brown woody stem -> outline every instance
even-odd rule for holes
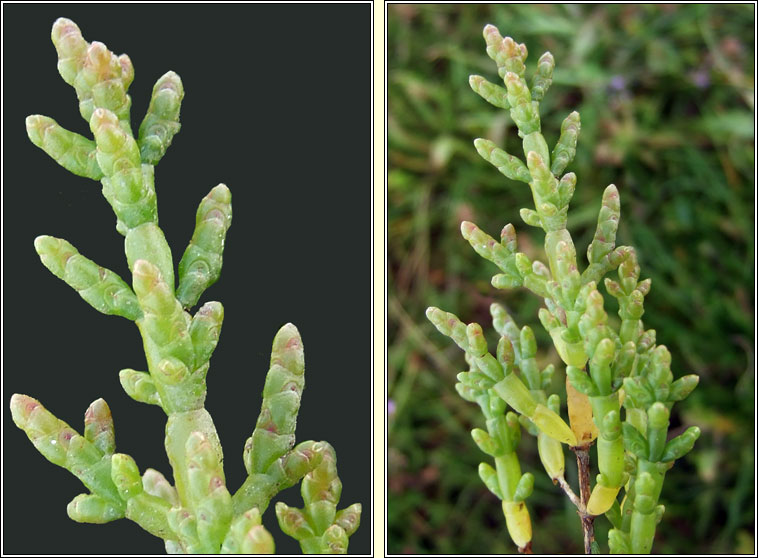
[[[594,516],[587,514],[586,509],[590,494],[589,449],[590,445],[571,447],[571,450],[575,452],[577,460],[581,505],[578,510],[581,520],[584,537],[584,548],[585,554],[591,554],[591,548],[594,541]]]

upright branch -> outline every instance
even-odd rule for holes
[[[502,229],[499,242],[471,222],[462,222],[461,233],[477,253],[500,268],[491,283],[497,289],[526,288],[545,301],[538,315],[565,367],[569,427],[560,416],[560,396],[547,393],[554,368],[548,365],[541,373],[536,364],[537,349],[533,332],[527,325],[519,329],[502,306],[492,305],[493,324],[500,337],[496,358],[489,354],[480,325],[461,323],[456,316],[433,307],[426,312],[431,322],[465,351],[470,370],[459,375],[458,392],[467,400],[480,404],[489,429],[471,432],[480,448],[497,459],[505,452],[516,465],[515,445],[503,443],[504,426],[489,432],[490,424],[520,425],[537,438],[537,446],[544,469],[577,508],[582,523],[586,554],[595,549],[593,518],[605,514],[614,526],[609,538],[611,552],[649,552],[656,523],[664,511],[656,505],[667,464],[690,450],[700,431],[694,426],[678,438],[666,443],[669,411],[673,402],[681,399],[696,386],[697,376],[687,376],[673,383],[665,347],[655,347],[655,332],[642,326],[644,296],[650,291],[650,279],[639,281],[639,268],[634,248],[615,245],[621,205],[616,185],[609,185],[603,194],[595,235],[587,251],[588,266],[581,272],[571,233],[566,229],[568,208],[576,187],[577,175],[564,172],[575,156],[581,124],[579,113],[571,112],[562,123],[559,138],[551,151],[541,131],[540,104],[551,84],[555,60],[549,52],[542,55],[528,85],[526,75],[527,47],[501,35],[496,27],[488,24],[484,29],[487,55],[495,62],[504,87],[477,75],[468,79],[473,90],[492,105],[508,111],[522,141],[524,159],[506,152],[489,139],[476,139],[473,144],[480,155],[508,178],[529,184],[534,204],[519,211],[525,224],[544,230],[546,264],[519,252],[515,227],[509,223]],[[606,291],[619,300],[620,327],[616,329],[609,322],[598,286],[606,274],[618,269],[619,282],[605,279]],[[493,480],[515,483],[517,467],[512,466],[510,474],[495,470],[481,476],[489,488],[506,503],[513,495]],[[576,453],[579,475],[579,497],[564,479],[563,442]],[[596,440],[599,473],[591,487],[589,449]],[[521,551],[526,551],[526,540],[505,513],[510,535]],[[623,487],[626,495],[621,505],[616,498]],[[506,415],[506,404],[514,410]]]
[[[175,272],[171,250],[159,225],[153,167],[162,159],[180,127],[179,118],[184,91],[179,75],[169,71],[157,80],[137,137],[131,133],[129,88],[135,71],[127,55],[116,56],[103,43],[85,41],[76,23],[60,17],[53,26],[52,39],[58,54],[58,70],[65,81],[76,89],[80,114],[89,123],[92,139],[64,129],[48,116],[32,115],[25,120],[29,139],[71,173],[102,182],[102,193],[116,215],[116,229],[122,236],[132,285],[84,256],[68,241],[50,236],[38,236],[34,244],[43,264],[99,312],[133,320],[141,333],[146,359],[146,371],[124,368],[118,376],[126,393],[136,401],[160,407],[166,413],[165,446],[173,474],[173,485],[159,472],[148,468],[143,474],[130,456],[115,452],[113,424],[107,404],[100,398],[87,410],[83,437],[29,396],[15,394],[10,401],[13,419],[47,460],[74,473],[90,491],[73,498],[66,511],[77,522],[103,523],[126,517],[163,540],[169,553],[272,553],[275,542],[260,521],[272,497],[306,477],[304,484],[330,490],[328,497],[318,490],[308,492],[317,543],[303,546],[318,553],[346,553],[349,537],[359,525],[360,504],[336,513],[340,485],[333,448],[324,442],[306,441],[296,445],[295,426],[304,384],[304,353],[299,331],[290,323],[281,328],[274,339],[270,369],[266,378],[260,416],[243,452],[249,476],[233,497],[226,485],[223,453],[213,420],[204,406],[210,360],[218,342],[225,309],[219,302],[206,302],[193,315],[189,311],[220,276],[226,234],[232,222],[231,193],[224,184],[216,185],[197,207],[194,232]],[[328,477],[327,487],[318,484]]]

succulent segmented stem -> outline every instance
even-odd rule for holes
[[[177,291],[177,297],[185,308],[193,307],[203,292],[219,278],[222,265],[222,257],[226,233],[231,223],[231,194],[225,185],[219,184],[201,202],[196,215],[196,224],[193,236],[179,264],[179,285]]]
[[[155,165],[159,162],[172,142],[174,135],[180,130],[179,116],[181,104],[184,94],[183,86],[180,78],[176,73],[169,71],[158,79],[154,86],[149,107],[139,129],[139,138],[138,143],[142,160],[148,164]]]
[[[85,428],[86,437],[80,435],[64,422],[55,417],[36,400],[25,395],[14,394],[11,399],[11,410],[14,423],[25,432],[38,451],[49,461],[70,471],[91,491],[93,497],[80,496],[68,506],[69,515],[75,520],[103,523],[125,516],[126,504],[111,477],[113,447],[110,440],[113,436],[109,410],[103,400],[94,402],[88,411],[88,423]]]
[[[131,99],[126,93],[135,73],[127,55],[115,56],[103,43],[85,41],[77,24],[62,17],[53,24],[52,39],[58,54],[58,72],[76,90],[80,113],[90,126],[92,140],[63,128],[51,118],[34,114],[25,120],[29,139],[69,172],[102,182],[103,194],[114,211],[132,278],[131,286],[114,273],[85,258],[67,241],[49,236],[39,236],[34,244],[43,264],[98,311],[134,320],[141,334],[146,358],[146,371],[124,368],[118,375],[125,392],[136,401],[159,406],[166,414],[165,449],[173,471],[173,485],[155,469],[141,470],[129,455],[115,452],[115,438],[110,410],[103,400],[95,401],[86,412],[83,437],[29,396],[15,394],[10,401],[14,421],[48,460],[74,473],[91,492],[76,496],[67,506],[69,517],[78,522],[103,523],[126,517],[165,542],[168,553],[273,553],[275,543],[260,519],[272,497],[303,479],[307,512],[314,521],[314,539],[304,547],[324,553],[346,552],[348,538],[359,525],[360,503],[339,512],[335,511],[341,487],[333,448],[324,442],[305,441],[295,445],[295,425],[304,383],[304,357],[299,331],[289,323],[275,337],[259,420],[243,454],[249,477],[233,497],[228,490],[223,465],[223,453],[212,417],[204,407],[209,362],[218,342],[225,311],[219,302],[205,302],[193,316],[189,311],[220,275],[224,243],[231,220],[231,193],[223,183],[217,186],[199,203],[194,234],[179,264],[177,287],[172,252],[159,225],[153,170],[180,129],[179,116],[184,90],[178,74],[169,71],[155,83],[150,104],[135,139],[130,124]]]
[[[305,507],[301,510],[290,507],[282,502],[276,503],[276,514],[282,531],[299,541],[302,551],[306,554],[347,554],[348,539],[358,527],[360,522],[361,504],[354,504],[342,510],[337,510],[342,488],[336,469],[336,455],[333,448],[328,443],[323,443],[321,462],[304,476],[300,489]]]
[[[461,223],[461,233],[479,255],[495,264],[502,271],[491,279],[496,289],[527,287],[544,300],[546,307],[539,310],[539,318],[566,367],[566,385],[570,428],[560,417],[560,398],[547,394],[552,367],[539,372],[535,362],[536,347],[532,330],[526,326],[520,331],[502,306],[491,305],[494,327],[501,336],[495,359],[488,352],[481,326],[463,323],[454,315],[432,307],[427,310],[427,318],[464,351],[471,370],[458,374],[457,392],[465,399],[479,404],[487,418],[495,394],[521,415],[520,422],[529,432],[538,436],[538,450],[545,470],[576,505],[581,516],[587,554],[595,547],[593,517],[605,513],[613,524],[608,540],[612,553],[649,553],[656,525],[664,511],[657,503],[667,464],[689,452],[700,433],[696,426],[667,442],[668,421],[671,405],[687,396],[697,384],[697,376],[686,376],[674,382],[667,348],[655,346],[655,331],[643,329],[644,298],[650,290],[650,280],[639,281],[640,270],[634,248],[615,245],[620,213],[619,191],[614,184],[605,188],[595,234],[587,250],[588,268],[580,271],[573,239],[566,227],[568,207],[578,182],[575,173],[562,174],[575,157],[581,124],[579,113],[571,112],[562,123],[558,140],[551,151],[541,131],[540,104],[551,84],[555,62],[551,52],[541,55],[530,84],[525,80],[527,48],[502,35],[493,24],[483,28],[487,54],[495,63],[505,88],[475,74],[469,77],[470,88],[492,105],[508,110],[521,138],[525,161],[500,149],[491,139],[475,139],[476,151],[509,179],[529,183],[535,207],[519,210],[525,224],[544,229],[547,266],[518,252],[514,226],[507,224],[498,242],[469,221]],[[483,462],[478,473],[490,490],[502,500],[509,533],[522,551],[528,551],[531,529],[526,537],[527,509],[513,500],[520,471],[513,441],[505,436],[507,419],[500,415],[487,420],[487,430],[473,429],[472,436],[481,450],[495,457],[496,469]],[[563,477],[564,464],[561,442],[573,446],[580,469],[581,499],[577,498]],[[605,275],[617,268],[619,280],[604,279],[607,292],[619,300],[620,328],[611,327],[597,286]],[[589,489],[589,447],[596,439],[599,475],[591,495]],[[626,492],[622,504],[616,499],[623,486]]]

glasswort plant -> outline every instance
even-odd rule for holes
[[[192,315],[189,311],[219,276],[226,233],[231,223],[231,193],[223,183],[217,186],[199,203],[194,232],[178,266],[176,287],[170,248],[158,223],[153,171],[178,131],[183,88],[178,75],[169,71],[156,82],[148,110],[135,139],[130,124],[131,101],[127,91],[135,73],[127,55],[115,56],[100,42],[87,43],[74,22],[60,17],[53,26],[52,39],[58,53],[58,69],[64,80],[76,89],[81,116],[88,122],[94,141],[63,128],[50,118],[33,114],[25,121],[30,140],[73,174],[101,181],[104,195],[116,214],[116,230],[123,235],[133,285],[83,256],[67,241],[49,236],[38,236],[34,245],[44,265],[98,311],[134,320],[142,336],[148,371],[125,369],[119,375],[124,391],[134,400],[160,407],[167,415],[165,447],[173,472],[173,485],[158,470],[146,469],[142,474],[131,456],[115,452],[115,437],[110,408],[101,398],[86,411],[82,436],[29,396],[16,394],[10,399],[13,419],[47,460],[72,472],[90,490],[69,502],[68,515],[78,522],[103,523],[126,517],[165,541],[168,553],[272,553],[274,540],[261,523],[261,516],[278,492],[301,481],[304,509],[291,508],[278,501],[275,511],[282,531],[299,541],[304,553],[346,553],[349,536],[359,527],[361,504],[337,510],[341,490],[334,449],[326,442],[305,441],[295,445],[295,425],[304,383],[304,353],[299,331],[289,323],[275,335],[259,418],[242,454],[248,477],[234,495],[227,489],[223,467],[223,455],[213,420],[204,406],[209,361],[218,341],[224,312],[220,302],[206,302]]]
[[[503,228],[499,242],[468,221],[461,224],[461,233],[479,255],[495,264],[501,271],[491,279],[497,289],[524,287],[545,301],[538,315],[566,369],[566,385],[569,425],[560,417],[560,395],[547,393],[555,368],[550,364],[541,371],[535,359],[537,350],[534,333],[529,326],[518,327],[501,304],[491,305],[492,323],[500,338],[494,355],[490,353],[480,324],[465,324],[454,315],[433,307],[427,310],[428,319],[465,352],[469,370],[459,374],[456,389],[463,398],[480,406],[486,421],[486,430],[475,428],[471,434],[479,448],[494,459],[494,466],[481,462],[478,473],[488,489],[501,500],[509,535],[522,553],[531,553],[532,529],[526,502],[532,491],[534,479],[530,472],[522,473],[516,451],[523,428],[536,437],[539,456],[547,474],[569,497],[582,519],[585,553],[598,552],[593,525],[594,517],[604,514],[612,524],[608,540],[611,553],[649,553],[665,508],[659,501],[665,475],[677,459],[690,451],[701,432],[696,425],[667,441],[670,411],[674,403],[685,398],[699,383],[696,374],[673,380],[669,350],[656,342],[656,331],[642,327],[644,298],[651,288],[651,279],[639,281],[640,271],[634,247],[615,245],[620,209],[618,189],[610,184],[603,194],[595,235],[587,251],[588,266],[580,272],[572,237],[566,228],[568,207],[576,185],[576,175],[563,172],[575,157],[580,125],[579,113],[573,111],[563,122],[557,144],[550,150],[541,131],[539,105],[551,84],[555,58],[548,51],[540,57],[529,87],[525,78],[527,49],[488,24],[484,29],[487,54],[496,64],[505,88],[476,75],[470,77],[471,88],[492,105],[509,111],[522,141],[526,163],[483,138],[474,141],[478,153],[509,179],[529,183],[535,207],[520,209],[522,221],[545,232],[546,264],[517,251],[517,236],[512,223]],[[580,490],[578,497],[564,478],[564,443],[577,455]],[[598,284],[603,278],[606,292],[618,300],[620,323],[618,330],[610,326]],[[589,448],[596,439],[599,475],[590,491]],[[604,278],[615,270],[619,279]]]

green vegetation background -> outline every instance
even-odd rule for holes
[[[460,221],[470,220],[495,237],[508,221],[517,228],[521,250],[541,259],[543,236],[522,223],[517,210],[532,204],[528,186],[508,180],[477,155],[471,140],[483,136],[520,155],[520,143],[508,114],[487,104],[468,88],[468,75],[477,73],[497,82],[496,65],[486,56],[481,31],[487,22],[528,46],[527,75],[542,52],[549,49],[556,58],[555,80],[542,105],[542,131],[552,148],[562,120],[573,109],[580,111],[582,123],[576,159],[569,167],[579,178],[569,213],[569,228],[582,255],[594,232],[602,190],[612,182],[618,186],[622,201],[618,241],[637,247],[643,277],[653,278],[643,320],[671,350],[675,377],[694,372],[701,376],[700,387],[673,411],[672,435],[695,423],[704,431],[694,450],[668,473],[661,500],[667,507],[653,550],[657,553],[754,553],[754,271],[754,5],[387,5],[388,55],[388,553],[510,553],[516,549],[508,539],[498,501],[481,484],[475,469],[483,457],[470,438],[470,430],[482,423],[477,407],[460,399],[453,388],[455,374],[465,368],[463,354],[426,321],[423,310],[433,304],[492,330],[487,307],[495,300],[505,303],[520,325],[531,324],[538,336],[540,365],[559,361],[536,317],[541,301],[525,290],[497,291],[488,283],[496,268],[475,254],[459,232]],[[535,493],[529,500],[536,553],[581,553],[579,518],[539,465],[534,439],[525,433],[520,450],[522,466],[536,474]],[[595,522],[602,552],[607,552],[607,519]],[[575,461],[567,454],[567,479],[576,481]],[[609,299],[605,307],[614,318],[616,309]],[[555,390],[560,390],[563,374],[557,373]]]

